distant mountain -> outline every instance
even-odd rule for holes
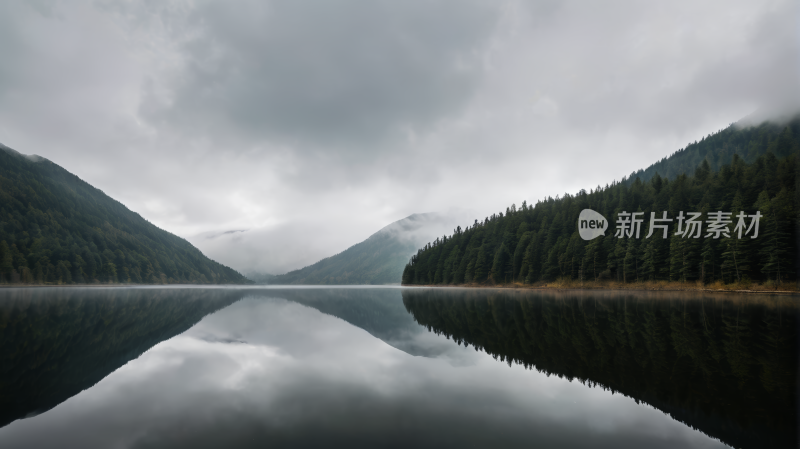
[[[284,285],[349,284],[389,284],[400,283],[404,267],[418,247],[434,239],[443,230],[447,220],[444,216],[432,213],[410,215],[383,228],[364,241],[355,245],[340,253],[322,260],[312,265],[269,279],[267,283]]]
[[[246,273],[246,277],[250,280],[257,284],[269,284],[271,280],[275,278],[275,275],[267,273],[253,272],[249,272],[251,273]]]
[[[792,118],[785,120],[764,121],[757,124],[746,118],[700,140],[692,143],[644,169],[632,173],[624,180],[628,185],[638,177],[641,181],[649,181],[656,173],[671,180],[682,174],[691,175],[703,161],[707,162],[712,171],[717,171],[723,166],[731,163],[735,154],[746,163],[752,163],[759,157],[769,152],[779,159],[800,152],[800,114],[796,114]]]
[[[184,283],[218,284],[227,283],[241,284],[249,282],[241,274],[206,257],[187,241],[155,226],[117,201],[45,158],[24,155],[0,144],[0,282],[51,284],[90,283],[126,283],[149,284]]]

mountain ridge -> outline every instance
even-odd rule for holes
[[[691,174],[705,159],[712,171],[717,171],[724,165],[730,164],[735,153],[748,165],[753,162],[760,156],[770,152],[778,158],[783,158],[800,150],[800,142],[797,138],[800,134],[800,113],[792,114],[781,120],[752,121],[758,115],[754,113],[718,131],[691,143],[645,168],[633,172],[621,181],[630,185],[637,177],[642,181],[648,181],[657,173],[661,176],[671,180],[682,174]]]
[[[48,159],[34,155],[25,155],[2,144],[0,154],[0,282],[32,284],[62,284],[121,283],[144,284],[193,283],[248,283],[247,279],[239,273],[208,258],[186,240],[157,227],[119,202]]]

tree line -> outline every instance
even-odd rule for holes
[[[797,170],[800,141],[792,135],[792,125],[768,135],[769,126],[763,125],[761,134],[754,134],[748,148],[750,164],[735,152],[717,171],[713,170],[708,157],[702,159],[692,175],[681,173],[673,178],[663,177],[657,172],[646,182],[638,176],[572,195],[544,199],[531,206],[524,201],[519,209],[515,205],[464,228],[457,227],[451,236],[443,236],[419,249],[406,266],[402,278],[403,284],[530,283],[566,278],[576,280],[614,280],[620,282],[659,280],[716,282],[784,282],[797,279],[798,206]],[[737,219],[727,226],[729,237],[688,238],[677,234],[677,218],[681,212],[700,212],[705,236],[709,213],[720,211],[752,215],[760,211],[759,236],[755,239],[732,233]],[[597,211],[613,223],[621,212],[641,212],[644,219],[640,238],[616,238],[613,224],[605,235],[586,242],[578,234],[578,217],[583,208]],[[652,211],[659,219],[665,211],[673,220],[668,226],[668,238],[662,238],[662,229],[647,239]]]

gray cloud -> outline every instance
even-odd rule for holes
[[[425,132],[441,118],[462,109],[477,86],[482,73],[481,50],[493,30],[497,11],[489,2],[470,1],[403,2],[348,0],[321,3],[300,1],[242,2],[233,5],[222,2],[198,2],[171,35],[179,44],[181,67],[162,80],[163,95],[152,85],[146,85],[141,112],[151,123],[175,127],[190,135],[206,134],[213,140],[223,136],[286,143],[301,151],[309,146],[323,151],[356,149],[375,153],[390,140],[404,137],[409,132]]]
[[[523,51],[514,45],[524,45],[528,52],[513,66],[526,76],[531,87],[528,93],[531,103],[543,99],[556,106],[558,121],[572,128],[586,131],[592,128],[606,129],[621,126],[646,135],[662,131],[665,127],[679,133],[694,129],[698,123],[730,117],[729,123],[755,110],[792,97],[793,108],[800,107],[798,65],[797,4],[778,1],[765,8],[743,3],[725,3],[730,7],[721,12],[719,3],[678,2],[668,6],[622,1],[602,2],[567,1],[547,9],[534,2],[516,22],[524,39],[508,40],[515,59]],[[504,74],[512,73],[507,66]]]
[[[469,207],[474,213],[462,226],[511,205],[607,184],[757,110],[763,118],[799,105],[797,2],[709,1],[705,2],[457,1],[217,2],[189,1],[0,2],[0,142],[26,154],[37,153],[61,165],[160,226],[183,237],[214,235],[231,230],[249,231],[191,240],[221,262],[247,272],[257,267],[279,273],[340,251],[411,213]]]

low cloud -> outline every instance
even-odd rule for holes
[[[324,223],[297,220],[286,224],[242,231],[212,232],[200,234],[189,238],[190,242],[202,249],[207,256],[243,272],[256,273],[281,274],[310,265],[324,258],[337,254],[366,239],[376,232],[389,233],[399,239],[420,247],[440,237],[451,234],[457,226],[466,227],[474,218],[474,213],[464,210],[452,210],[442,213],[415,214],[398,220],[378,229],[365,229],[362,234],[350,237],[346,234],[331,235],[326,232]]]
[[[179,130],[191,138],[204,137],[213,142],[268,142],[290,146],[296,152],[356,152],[365,156],[390,149],[396,139],[403,139],[408,132],[425,133],[442,118],[462,109],[479,85],[483,71],[481,53],[495,26],[498,10],[491,2],[467,1],[405,2],[343,0],[323,3],[302,1],[244,1],[233,6],[223,2],[198,2],[179,18],[159,7],[158,20],[169,23],[169,32],[179,59],[176,70],[165,72],[163,78],[145,85],[140,114],[154,126]],[[140,15],[152,13],[147,9],[134,13]]]

